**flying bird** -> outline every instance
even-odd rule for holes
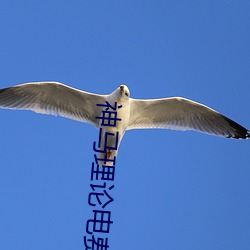
[[[200,103],[181,97],[176,97],[157,99],[136,99],[130,98],[130,91],[126,85],[120,85],[115,91],[108,95],[102,95],[87,92],[73,88],[58,82],[34,82],[17,85],[9,88],[0,89],[0,108],[23,110],[31,110],[38,113],[56,115],[91,124],[98,128],[102,128],[102,134],[99,136],[100,140],[100,149],[106,149],[99,153],[99,164],[101,164],[101,159],[105,158],[109,160],[107,165],[117,156],[119,145],[126,131],[134,129],[149,129],[154,128],[180,130],[193,130],[214,135],[228,138],[243,139],[250,137],[250,131],[232,120],[212,109]],[[103,112],[107,111],[109,106],[112,107],[117,103],[117,118],[121,119],[112,124],[116,126],[102,126],[102,116]],[[112,133],[108,135],[105,142],[105,133]],[[115,135],[118,131],[117,137],[111,134]]]

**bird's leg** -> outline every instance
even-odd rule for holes
[[[108,160],[109,158],[110,160],[111,153],[111,149],[106,149],[106,154],[105,154]]]

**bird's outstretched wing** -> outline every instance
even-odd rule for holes
[[[250,132],[245,128],[214,110],[202,104],[180,97],[175,97],[171,98],[157,99],[147,100],[131,99],[131,104],[130,121],[127,130],[136,129],[161,128],[179,130],[194,130],[206,133],[231,138],[241,138],[245,139],[250,136]]]
[[[90,123],[98,127],[98,122],[95,117],[100,115],[100,108],[95,105],[98,104],[105,103],[106,97],[105,95],[98,95],[78,90],[57,82],[33,82],[2,89],[0,89],[0,108],[27,110],[31,110],[40,113],[45,114],[58,115],[80,121]]]

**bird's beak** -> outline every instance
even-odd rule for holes
[[[120,85],[121,92],[124,92],[124,85]]]

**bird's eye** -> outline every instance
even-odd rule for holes
[[[128,92],[125,92],[125,95],[128,96],[129,96]]]

